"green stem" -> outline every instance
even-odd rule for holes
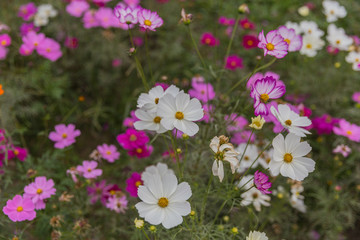
[[[155,80],[153,78],[152,66],[151,65],[151,60],[149,56],[148,38],[148,31],[146,31],[145,34],[145,46],[146,50],[147,64],[148,62],[150,72],[151,80],[151,81]]]
[[[150,240],[150,239],[147,234],[145,230],[144,229],[143,227],[142,230],[146,238],[146,239]]]
[[[193,44],[198,56],[199,57],[202,64],[205,69],[207,68],[203,58],[194,39],[189,25],[186,25],[189,34]]]
[[[177,152],[177,147],[176,143],[177,129],[175,135],[175,141],[173,136],[171,132],[172,131],[168,131],[168,132],[170,136],[173,150],[175,154],[176,160],[178,167],[180,179],[182,179],[183,176],[180,164],[180,160]],[[170,155],[170,152],[169,153]]]
[[[208,182],[207,190],[206,191],[206,195],[203,201],[202,206],[200,221],[200,225],[201,225],[204,219],[205,209],[207,201],[208,196],[210,191],[211,185],[213,179],[213,175],[211,173],[210,178]]]
[[[213,221],[212,225],[214,225],[219,215],[224,207],[228,200],[227,198],[222,204],[217,212]]]

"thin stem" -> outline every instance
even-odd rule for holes
[[[205,69],[207,68],[203,58],[194,39],[189,25],[186,25],[189,34],[193,44],[198,56],[199,57],[202,64]]]
[[[206,192],[206,196],[204,198],[202,205],[201,215],[200,219],[200,223],[201,225],[204,219],[205,209],[208,196],[210,191],[211,185],[213,179],[213,175],[211,173],[210,178],[211,179],[209,179],[207,188]]]
[[[251,138],[254,132],[254,129],[252,129],[251,133],[248,140],[243,153],[239,161],[238,165],[240,166],[240,164],[244,156],[248,146],[251,140]]]
[[[142,230],[146,238],[146,239],[150,240],[150,239],[147,234],[145,230],[144,229],[143,227]]]
[[[175,154],[176,160],[178,166],[180,179],[182,178],[182,173],[180,164],[180,160],[177,152],[176,140],[175,141],[173,136],[171,132],[172,131],[168,131],[169,135],[171,139],[172,147]],[[177,131],[176,129],[176,134],[177,136]],[[176,137],[175,135],[175,140],[176,138]]]
[[[226,199],[222,204],[217,212],[213,221],[212,225],[214,225],[218,217],[225,205],[229,199]]]
[[[148,39],[148,31],[146,31],[145,34],[145,45],[146,51],[147,63],[149,66],[150,73],[151,79],[151,81],[155,80],[153,78],[153,74],[152,70],[151,61],[149,55]]]

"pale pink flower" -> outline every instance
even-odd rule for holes
[[[44,209],[45,205],[44,200],[49,198],[53,195],[55,194],[56,190],[54,187],[54,183],[52,179],[47,180],[45,176],[39,176],[41,177],[36,177],[34,182],[29,184],[24,189],[24,197],[26,198],[30,198],[34,204],[36,210]]]
[[[300,34],[298,36],[296,33],[294,29],[290,29],[285,26],[281,26],[278,28],[278,32],[284,39],[284,40],[288,45],[288,51],[290,52],[299,51],[302,47],[302,38]]]
[[[55,126],[55,132],[50,132],[49,137],[49,139],[55,142],[56,142],[54,146],[56,148],[57,148],[61,149],[71,145],[75,142],[75,138],[79,136],[81,134],[80,130],[75,129],[75,125],[71,124],[67,125],[67,126],[64,124],[60,124]]]
[[[126,196],[116,197],[118,196],[113,196],[109,198],[107,204],[106,202],[106,207],[116,212],[117,213],[125,213],[125,211],[127,208],[128,200],[127,202]]]
[[[96,169],[96,168],[98,164],[96,161],[85,161],[87,160],[83,161],[82,165],[77,166],[77,171],[83,175],[83,177],[88,179],[97,178],[97,177],[102,175],[102,170],[100,169]]]
[[[158,28],[162,26],[163,24],[163,19],[156,13],[158,12],[151,12],[151,11],[146,9],[142,9],[142,10],[138,12],[138,19],[140,27],[141,27],[147,30],[156,31],[156,28]]]
[[[89,9],[90,8],[89,4],[85,1],[72,1],[68,6],[67,4],[66,10],[69,14],[75,17],[81,17],[83,13]]]
[[[357,124],[352,124],[346,121],[345,119],[341,119],[339,122],[339,127],[334,127],[333,130],[336,135],[339,135],[344,136],[351,140],[356,142],[360,142],[360,126],[355,125]]]
[[[110,145],[105,144],[97,146],[97,149],[104,159],[111,163],[118,159],[120,155],[120,153],[119,153],[114,145]]]
[[[347,145],[342,144],[337,146],[335,147],[337,148],[333,149],[333,153],[339,153],[343,155],[343,157],[347,157],[352,151],[351,150]]]
[[[62,55],[62,53],[60,48],[60,44],[54,40],[49,38],[45,38],[42,42],[37,48],[37,50],[38,54],[54,62],[55,61],[59,59]]]

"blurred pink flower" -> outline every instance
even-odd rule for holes
[[[219,17],[219,21],[218,19],[219,24],[226,26],[233,26],[235,23],[235,19],[233,18],[228,18],[224,16]]]
[[[11,46],[11,37],[7,34],[0,34],[0,46],[5,47],[9,46],[10,44]]]
[[[162,26],[163,24],[163,19],[156,13],[158,12],[152,12],[149,10],[145,9],[141,9],[138,13],[138,19],[140,27],[153,31],[156,31],[156,28],[158,28]]]
[[[243,59],[236,55],[231,55],[226,59],[226,63],[225,68],[227,69],[234,70],[238,68],[241,69],[243,68]]]
[[[54,62],[55,61],[59,59],[62,55],[62,53],[60,48],[60,44],[54,40],[49,38],[45,38],[42,42],[37,48],[37,50],[38,54]]]
[[[211,116],[213,113],[215,109],[214,105],[208,104],[204,104],[203,107],[204,115],[202,119],[199,121],[203,121],[207,123],[214,121],[213,120],[213,118]]]
[[[334,118],[327,114],[325,114],[320,117],[316,117],[312,119],[312,124],[313,128],[317,130],[317,132],[319,135],[326,134],[331,134],[333,131],[334,126],[339,123],[340,119]]]
[[[145,158],[150,156],[153,150],[153,148],[152,146],[142,145],[144,146],[140,146],[135,149],[127,151],[130,156],[136,156],[138,158]]]
[[[29,184],[30,185],[25,186],[24,191],[24,198],[30,198],[34,204],[36,210],[45,209],[45,205],[44,200],[49,198],[53,195],[55,194],[56,190],[54,187],[54,183],[52,179],[47,180],[45,176],[38,176],[40,177],[36,177],[34,182]]]
[[[120,155],[120,153],[119,153],[114,145],[110,145],[105,144],[97,146],[97,149],[104,159],[111,163],[118,159]]]
[[[38,32],[40,29],[39,27],[35,27],[34,24],[35,23],[30,22],[32,23],[22,23],[21,27],[20,25],[20,30],[21,36],[26,36],[29,32],[34,31],[34,32]]]
[[[95,13],[97,13],[93,10],[87,10],[84,15],[82,20],[84,24],[84,28],[88,29],[90,28],[97,27],[101,24],[100,23],[95,16]]]
[[[258,45],[259,41],[257,37],[253,35],[244,35],[242,45],[243,43],[244,48],[247,49],[256,48]]]
[[[138,197],[137,191],[139,186],[144,184],[141,178],[141,173],[135,172],[133,172],[131,176],[126,181],[126,190],[130,195],[130,196],[134,197]]]
[[[36,14],[37,10],[37,9],[36,5],[32,2],[30,2],[24,5],[22,5],[19,7],[18,16],[20,17],[25,21],[27,21]]]
[[[102,181],[94,183],[92,186],[88,186],[87,188],[87,192],[90,197],[90,200],[91,204],[95,204],[99,199],[104,206],[106,204],[106,200],[110,197],[110,192],[109,194],[110,187],[111,189],[113,185],[106,185],[106,181],[104,180],[102,180]]]
[[[66,6],[66,11],[71,15],[75,17],[81,17],[83,13],[89,9],[90,7],[90,5],[85,1],[72,1],[71,3]]]
[[[212,33],[209,32],[203,33],[201,40],[200,39],[201,44],[211,46],[211,47],[218,46],[220,42]]]
[[[126,196],[116,197],[118,196],[113,196],[109,198],[107,204],[106,202],[106,207],[116,212],[117,213],[125,213],[125,211],[127,208],[128,200],[127,202]]]
[[[27,154],[28,154],[26,149],[24,148],[18,147],[14,147],[14,149],[8,151],[8,159],[12,159],[16,157],[17,158],[21,161],[23,161],[27,158]]]
[[[61,149],[71,145],[75,142],[75,138],[79,136],[81,134],[80,130],[75,129],[75,125],[71,124],[67,125],[63,124],[59,124],[55,126],[55,132],[50,132],[49,137],[49,139],[55,142],[56,142],[54,146],[56,148],[57,148]]]
[[[348,122],[344,119],[342,119],[339,121],[339,125],[338,127],[334,127],[333,130],[336,135],[339,135],[344,136],[351,140],[356,142],[360,142],[360,126],[355,125],[357,124],[352,124]]]
[[[133,129],[127,129],[125,133],[121,134],[118,135],[117,138],[118,143],[125,149],[128,150],[133,150],[145,145],[149,142],[149,138],[144,131],[140,131]]]
[[[247,119],[242,116],[237,115],[236,113],[232,113],[230,116],[226,114],[224,118],[227,123],[227,131],[230,132],[235,132],[245,129],[243,128],[249,124],[249,123]]]
[[[244,130],[246,131],[236,132],[234,133],[232,139],[231,137],[231,142],[238,145],[242,143],[247,143],[249,139],[250,138],[250,143],[254,143],[255,141],[255,134],[252,135],[251,138],[250,137],[251,134],[251,131],[249,130]]]
[[[205,103],[215,98],[215,92],[213,86],[212,87],[211,83],[199,83],[197,84],[193,84],[193,89],[190,89],[188,92],[191,97],[194,97]]]
[[[343,157],[347,157],[351,152],[351,149],[346,145],[342,144],[337,146],[335,147],[337,148],[333,149],[333,153],[339,153],[343,155]]]
[[[68,48],[71,49],[76,49],[78,46],[78,39],[75,37],[66,37],[64,45]]]
[[[16,195],[13,199],[9,199],[6,204],[7,205],[3,207],[3,212],[9,217],[11,221],[15,222],[27,220],[32,221],[36,216],[35,208],[34,204],[31,199],[27,198],[24,198],[20,195]]]
[[[354,92],[352,96],[352,100],[360,104],[360,92]]]
[[[78,165],[76,169],[77,169],[77,171],[83,175],[83,177],[88,179],[97,178],[97,177],[102,175],[102,170],[100,169],[96,169],[96,168],[98,164],[96,161],[85,161],[87,160],[83,161],[82,165]]]
[[[134,123],[139,120],[136,116],[135,113],[134,109],[133,111],[130,112],[130,117],[125,118],[123,122],[123,125],[129,128],[134,128]]]
[[[8,51],[8,49],[4,47],[0,46],[0,60],[2,60],[6,58]]]
[[[278,34],[282,36],[284,40],[288,45],[288,51],[291,52],[298,51],[301,49],[302,45],[302,36],[300,35],[301,34],[297,35],[294,29],[290,28],[290,29],[285,26],[280,26],[278,29]]]
[[[246,17],[245,19],[243,19],[239,21],[239,25],[244,29],[248,30],[252,30],[255,29],[255,24],[247,19]]]
[[[100,23],[98,24],[104,28],[114,27],[118,27],[119,23],[119,22],[115,15],[114,14],[112,9],[111,8],[107,8],[104,7],[100,8],[99,8],[95,14],[95,19]]]

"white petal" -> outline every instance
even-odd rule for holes
[[[179,111],[183,112],[187,107],[190,102],[190,95],[185,93],[179,93],[176,97],[175,104],[176,102],[176,107],[177,111]]]
[[[176,191],[178,183],[178,181],[175,175],[173,174],[165,174],[162,178],[163,187],[163,191],[164,197],[168,198],[170,196]]]
[[[191,211],[191,207],[189,202],[185,201],[186,202],[179,202],[169,203],[168,208],[169,208],[174,211],[178,213],[179,215],[184,216],[189,215]]]
[[[224,171],[223,162],[221,161],[219,161],[218,175],[221,183],[224,177]]]
[[[201,104],[199,100],[193,97],[184,112],[185,119],[189,120],[190,121],[197,121],[203,118],[204,114]]]
[[[183,221],[183,219],[179,214],[172,210],[168,208],[166,208],[165,212],[165,216],[162,222],[162,225],[167,229],[169,229],[181,224]]]
[[[283,163],[284,162],[280,162],[270,161],[269,165],[270,171],[272,176],[276,176],[280,173],[280,169]]]
[[[304,166],[307,170],[307,171],[312,172],[315,170],[315,161],[309,158],[305,157],[301,157],[297,158],[294,158],[294,160],[292,160]]]
[[[164,197],[163,190],[163,185],[161,180],[161,176],[157,174],[154,174],[148,177],[147,178],[147,186],[150,191],[154,196],[157,199]]]
[[[170,118],[162,118],[160,123],[164,128],[168,130],[172,130],[174,127],[174,123],[176,120],[174,117],[174,116]]]
[[[199,130],[199,129],[198,125],[190,121],[184,120],[175,120],[174,123],[174,127],[186,134],[190,136],[194,136]]]
[[[290,162],[290,164],[286,163],[287,164],[282,164],[281,168],[280,166],[280,171],[281,175],[286,176],[284,177],[288,177],[292,179],[296,180],[296,176],[292,165]]]
[[[218,176],[218,167],[217,160],[214,160],[212,167],[212,171],[214,176]]]
[[[312,148],[311,147],[307,142],[303,142],[299,143],[292,153],[293,158],[300,157],[304,156],[310,152]]]
[[[284,138],[282,134],[279,134],[273,139],[272,144],[275,150],[279,151],[279,152],[284,154],[285,152],[285,142]]]
[[[187,182],[183,182],[178,185],[176,190],[169,198],[169,202],[182,202],[188,200],[191,196],[192,194],[190,186]]]
[[[159,100],[157,112],[160,117],[165,118],[173,117],[174,118],[177,111],[176,105],[175,103],[175,99],[172,95],[168,94],[165,95]]]
[[[295,150],[297,146],[300,142],[300,137],[295,135],[295,134],[290,133],[286,136],[285,141],[285,149],[286,153],[291,153]]]
[[[146,186],[139,186],[138,189],[138,197],[144,202],[150,204],[157,204],[158,201],[157,200],[154,196],[148,189]]]
[[[148,212],[147,213],[144,217],[145,221],[146,221],[153,225],[157,225],[161,223],[164,220],[165,216],[165,210],[162,208],[156,205],[155,205],[156,207],[152,210]]]

